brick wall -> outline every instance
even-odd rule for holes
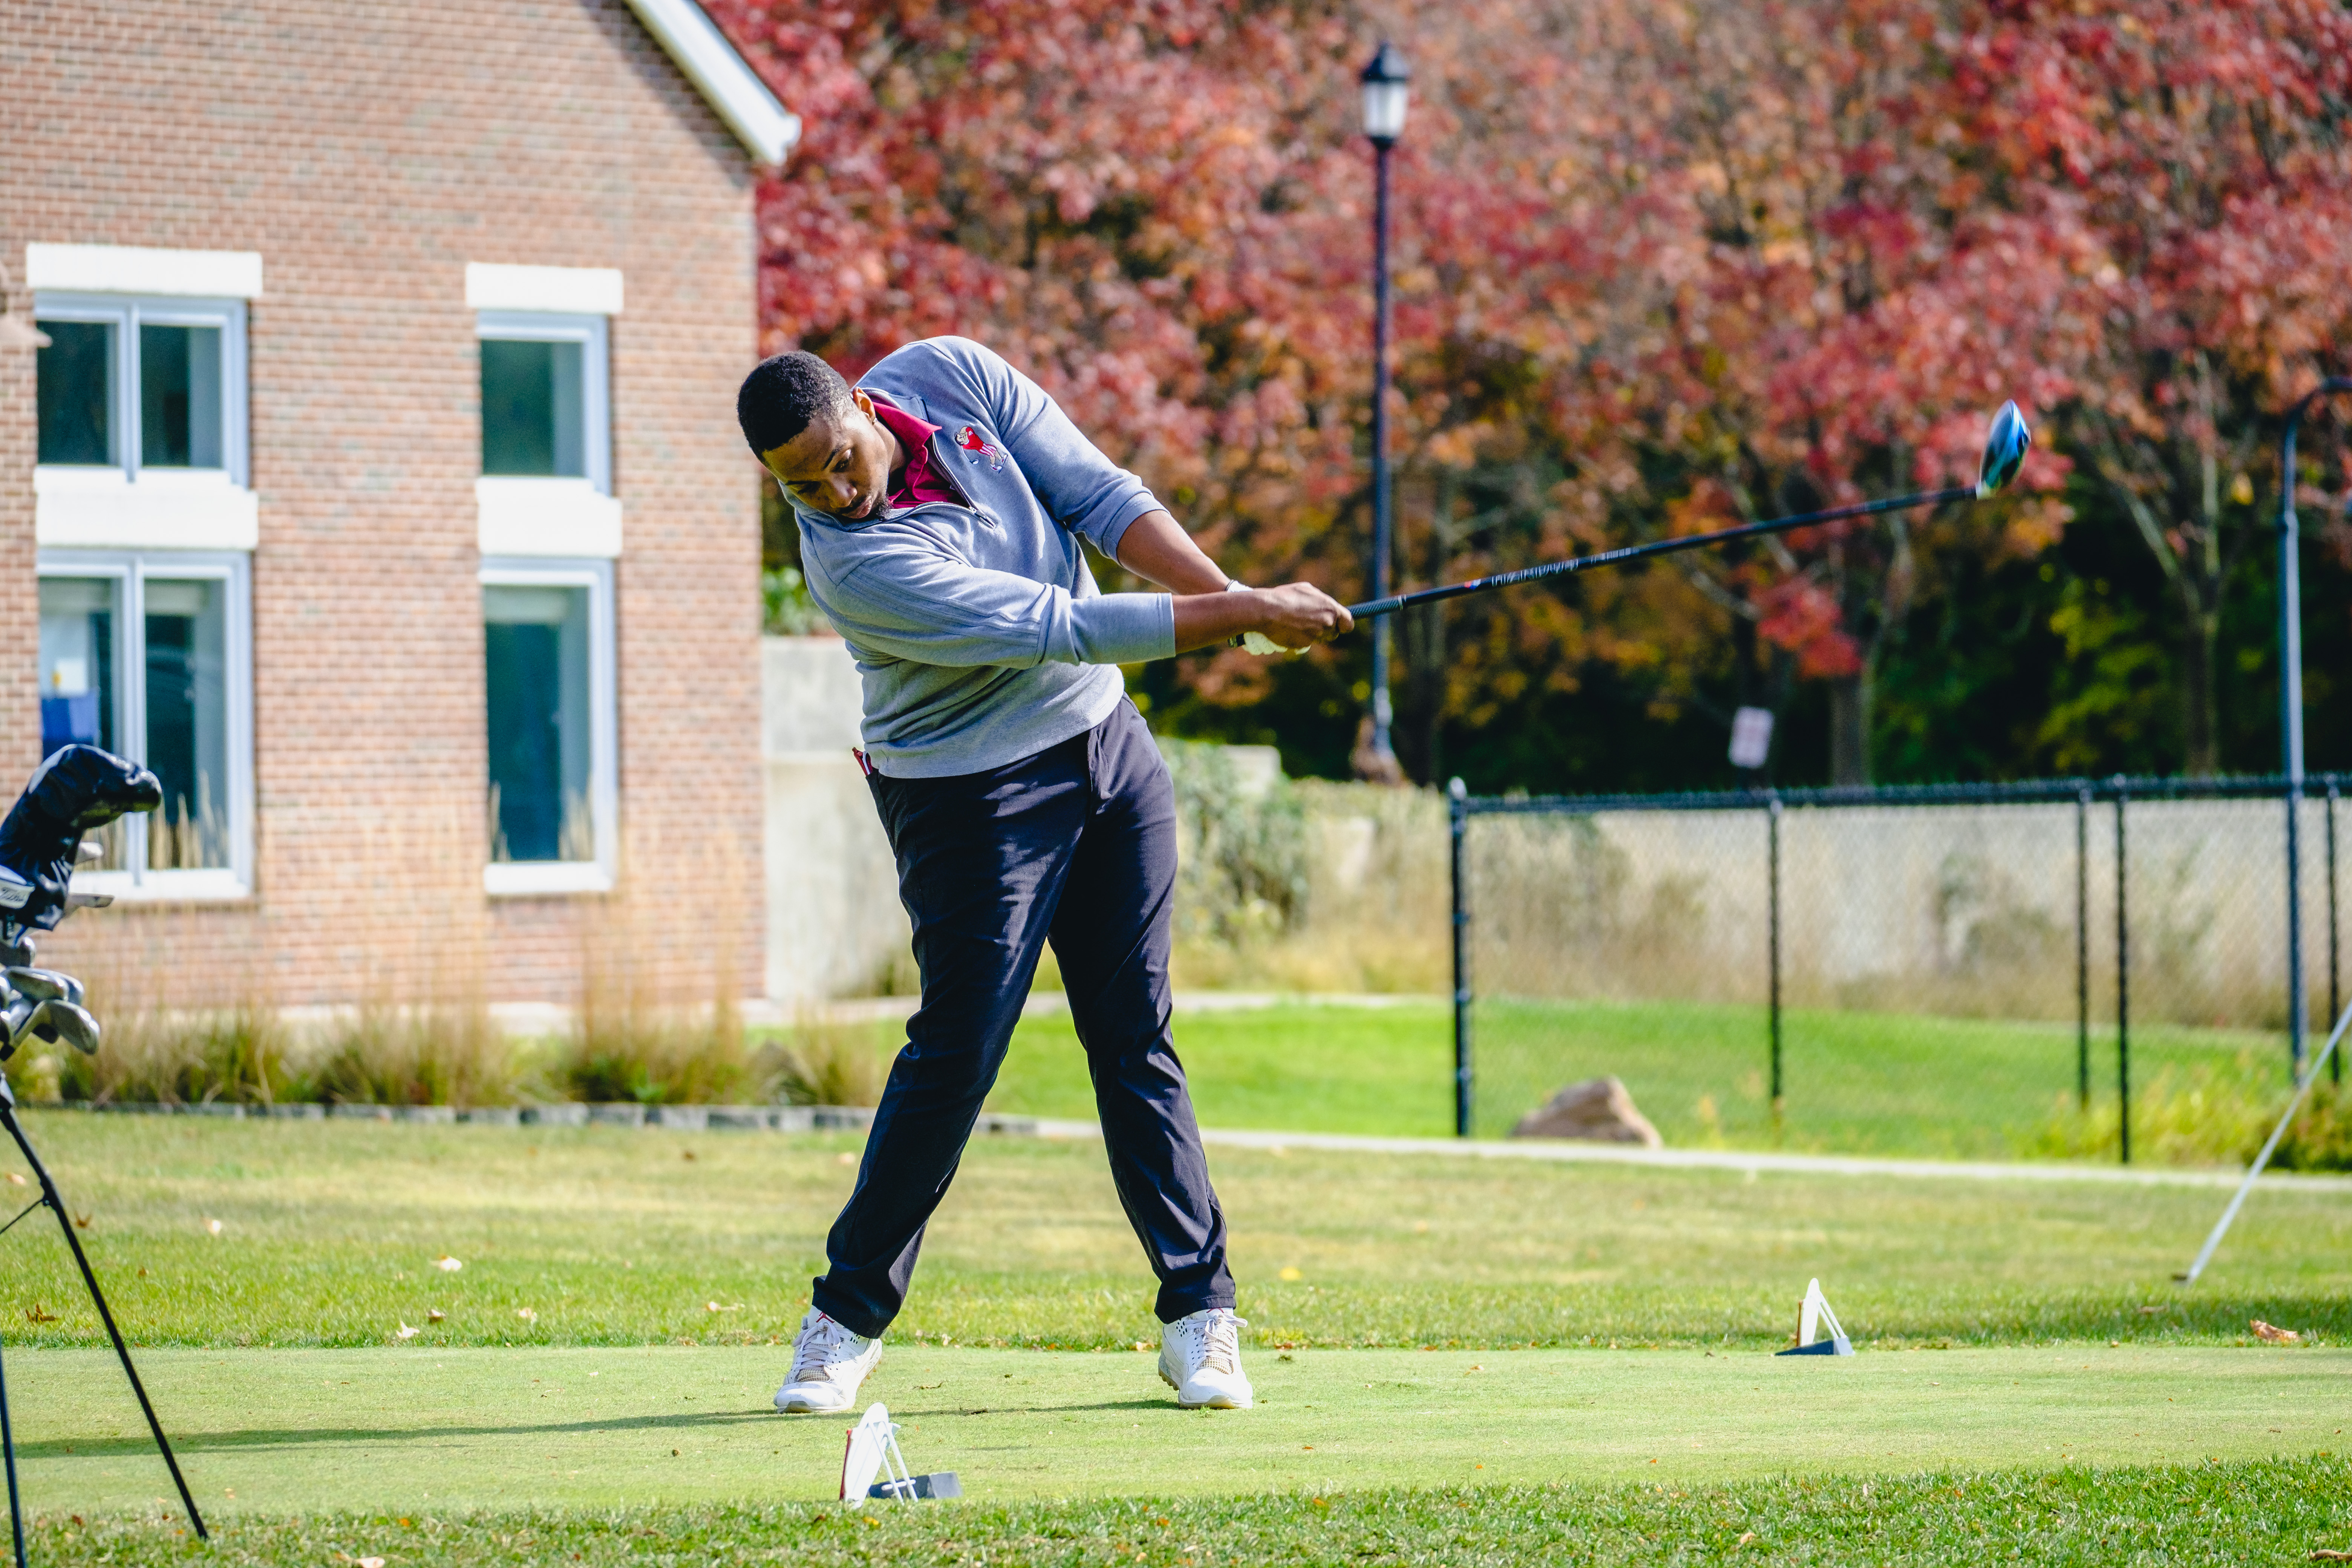
[[[287,1005],[414,994],[427,963],[502,998],[573,999],[591,951],[669,989],[757,991],[760,971],[756,479],[732,427],[732,389],[755,351],[747,156],[619,0],[478,0],[357,7],[315,0],[121,5],[0,3],[0,253],[20,275],[28,240],[261,251],[266,293],[250,309],[252,481],[260,497],[260,543],[253,560],[257,896],[239,907],[116,910],[78,916],[45,951],[63,962],[136,963],[146,988],[187,1003],[260,994]],[[483,659],[472,483],[479,456],[477,341],[462,283],[466,261],[620,268],[627,303],[612,330],[614,479],[626,518],[617,587],[624,880],[617,897],[485,900]],[[0,773],[18,777],[37,752],[31,600],[31,355],[0,352]],[[678,897],[671,870],[697,875],[707,897]]]
[[[0,790],[11,792],[24,782],[18,765],[39,750],[37,592],[34,574],[32,472],[36,449],[35,408],[37,357],[31,347],[10,348],[0,342]],[[30,297],[24,291],[20,256],[14,263],[0,257],[0,288],[29,324]]]

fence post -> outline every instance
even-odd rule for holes
[[[2325,832],[2328,952],[2328,1020],[2340,1016],[2338,898],[2336,858],[2336,811],[2339,796],[2339,781],[2332,775],[2328,782],[2326,799]],[[2342,1051],[2330,1054],[2329,1063],[2331,1081],[2340,1085],[2342,1079]]]
[[[2115,777],[2115,828],[2116,871],[2117,1056],[2121,1163],[2129,1164],[2131,1157],[2130,1131],[2131,1114],[2128,1020],[2128,967],[2127,866],[2126,824],[2127,795],[2123,774]]]
[[[1452,952],[1454,991],[1454,1113],[1456,1137],[1470,1136],[1473,1088],[1471,1002],[1467,931],[1469,920],[1466,889],[1465,838],[1468,814],[1466,786],[1462,779],[1454,776],[1448,784],[1452,909]]]
[[[1783,1075],[1780,889],[1780,829],[1783,806],[1776,792],[1768,795],[1769,925],[1769,1018],[1770,1104],[1776,1132],[1780,1125],[1783,1108]]]
[[[2086,784],[2078,790],[2076,828],[2077,876],[2078,1107],[2086,1114],[2090,1104],[2091,1085],[2090,1071],[2088,955],[2088,815],[2092,802],[2092,790]]]

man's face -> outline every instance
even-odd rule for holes
[[[847,520],[867,518],[879,510],[898,450],[896,440],[875,416],[871,401],[863,391],[852,390],[856,412],[846,416],[822,415],[788,443],[761,454],[762,463],[798,506]]]

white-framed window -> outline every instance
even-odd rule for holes
[[[37,538],[51,545],[250,549],[258,514],[249,484],[246,300],[40,289],[35,299],[35,318],[50,342],[38,350],[37,375]]]
[[[481,408],[481,474],[487,478],[583,481],[600,496],[611,492],[608,333],[604,316],[486,310],[478,313]]]
[[[105,859],[76,875],[77,887],[131,899],[198,900],[244,898],[252,890],[252,705],[249,557],[241,552],[42,550],[38,557],[40,698],[44,755],[74,742],[99,745],[152,768],[163,786],[163,806],[153,814],[125,816],[104,831]]]
[[[148,470],[217,473],[237,486],[247,483],[246,309],[244,301],[40,291],[36,297],[36,321],[51,341],[37,351],[37,462],[39,466],[120,470],[130,480]]]
[[[621,508],[613,496],[608,319],[602,314],[501,310],[478,310],[480,408],[480,477],[477,481],[480,547],[484,554],[612,558],[620,552]]]
[[[484,627],[487,765],[486,818],[489,850],[484,886],[493,895],[601,892],[613,888],[617,867],[617,734],[613,567],[608,559],[486,558],[480,571]]]

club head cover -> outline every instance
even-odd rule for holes
[[[130,813],[153,811],[163,804],[162,785],[153,772],[95,746],[73,743],[53,753],[37,769],[26,789],[0,824],[0,916],[30,929],[53,930],[66,911],[68,889],[84,834]]]

